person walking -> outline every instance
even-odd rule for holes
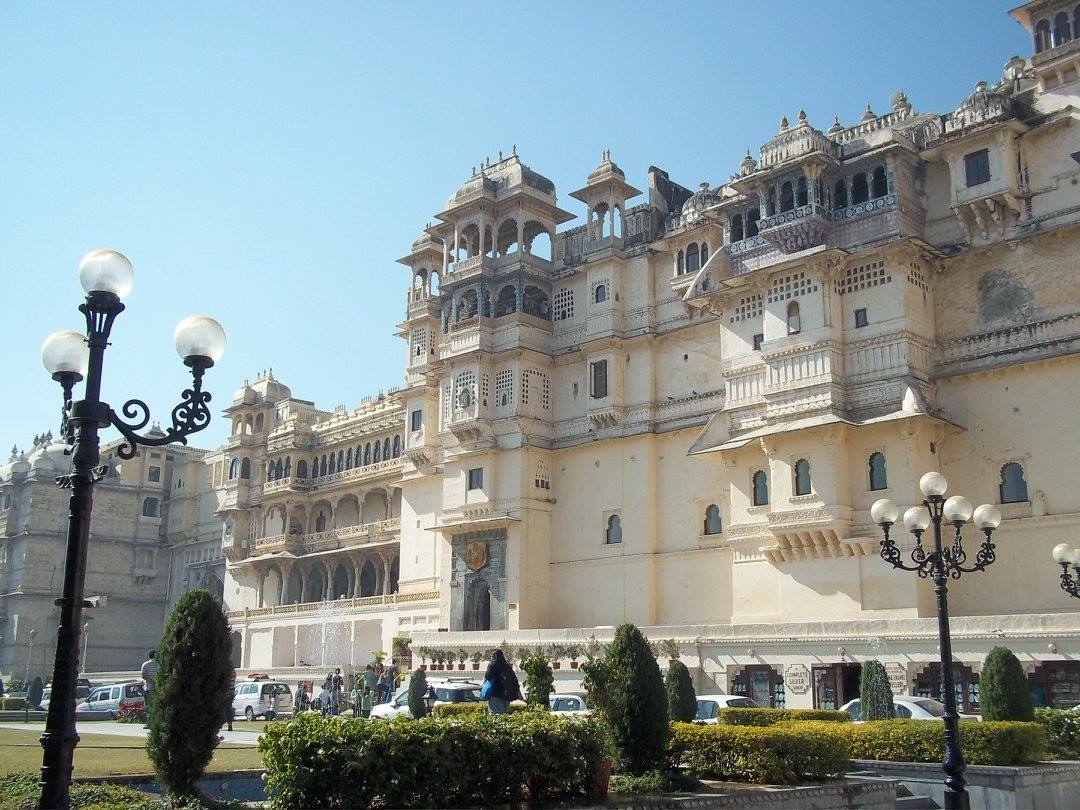
[[[350,694],[350,699],[352,706],[353,718],[358,718],[360,715],[360,708],[362,693],[362,680],[358,678]]]
[[[392,695],[392,677],[388,669],[384,668],[380,674],[378,683],[379,687],[379,702],[388,702]]]
[[[371,664],[369,663],[361,674],[364,686],[366,686],[373,694],[377,686],[377,676]]]
[[[150,702],[149,700],[151,689],[160,669],[158,662],[155,660],[156,650],[148,650],[148,658],[141,666],[140,671],[143,684],[145,715],[146,722],[143,728],[149,728],[150,712]]]
[[[369,719],[371,714],[373,693],[365,682],[360,698],[360,710],[361,716],[365,719]]]
[[[488,702],[489,712],[493,714],[503,714],[508,712],[510,701],[520,698],[520,688],[516,675],[500,649],[495,649],[492,653],[490,662],[485,671],[485,682],[484,687],[487,691],[486,697]]]
[[[225,705],[225,717],[227,724],[228,731],[233,732],[234,710],[234,701],[236,693],[236,674],[234,668],[230,670],[230,676],[227,694],[227,701]]]
[[[309,703],[308,695],[304,684],[300,683],[297,687],[295,695],[294,706],[294,715],[295,715],[307,710]]]
[[[324,682],[324,683],[318,699],[319,709],[323,717],[330,716],[331,710],[331,694],[329,688],[328,689],[329,681]]]

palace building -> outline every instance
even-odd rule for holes
[[[607,151],[568,200],[514,151],[475,167],[403,256],[405,379],[402,388],[365,399],[357,409],[320,410],[267,373],[240,388],[228,410],[233,436],[206,459],[228,566],[224,589],[243,667],[297,680],[315,666],[360,667],[402,635],[420,647],[471,653],[497,646],[561,645],[559,679],[576,678],[566,648],[611,638],[613,625],[634,621],[654,640],[674,638],[701,691],[742,692],[770,705],[835,707],[856,694],[860,661],[882,659],[898,694],[931,693],[937,680],[936,617],[931,583],[883,563],[869,506],[880,497],[917,504],[920,475],[938,469],[956,493],[1001,507],[995,564],[950,583],[957,681],[965,711],[978,711],[978,669],[991,646],[1006,644],[1024,660],[1039,700],[1057,706],[1080,705],[1080,604],[1061,591],[1050,550],[1058,542],[1080,543],[1080,409],[1080,292],[1080,5],[1036,0],[1011,12],[1032,35],[1032,55],[1010,58],[995,81],[979,81],[951,112],[924,112],[902,91],[853,122],[816,127],[801,110],[783,120],[754,156],[702,155],[701,172],[713,181],[683,186],[654,166],[633,182]],[[982,537],[970,526],[965,541],[975,550]]]

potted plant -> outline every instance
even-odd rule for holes
[[[669,662],[673,663],[679,659],[680,653],[680,648],[677,642],[673,639],[665,639],[660,642],[659,648],[662,654],[667,656]]]
[[[465,670],[465,664],[468,658],[468,654],[466,650],[460,647],[457,652],[458,667],[458,671]]]
[[[421,658],[421,662],[420,669],[426,671],[427,667],[426,664],[431,651],[430,647],[423,646],[418,648],[417,652],[418,652]]]
[[[370,650],[369,653],[371,656],[373,665],[377,667],[378,665],[383,663],[386,657],[386,652],[381,650]]]
[[[587,640],[583,650],[586,657],[589,661],[592,661],[602,653],[603,645],[599,643],[594,633]]]
[[[472,654],[471,658],[473,665],[473,670],[479,670],[480,666],[480,663],[483,659],[483,653],[478,650]]]
[[[400,658],[407,657],[411,655],[410,645],[412,640],[407,636],[394,636],[392,642],[393,654],[395,658]]]
[[[565,647],[560,644],[552,644],[546,650],[548,658],[552,666],[553,670],[559,670],[561,667],[561,661],[565,654]]]
[[[575,643],[573,643],[566,646],[565,650],[566,654],[570,659],[570,666],[571,670],[576,670],[578,666],[577,658],[582,654],[582,650],[581,646]]]
[[[444,651],[440,649],[436,649],[432,651],[433,670],[443,670],[443,662],[447,659]]]

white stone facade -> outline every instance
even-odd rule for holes
[[[940,469],[955,492],[1002,506],[996,564],[950,585],[965,707],[977,708],[977,671],[988,648],[1000,642],[1019,652],[1051,704],[1080,704],[1080,613],[1059,587],[1049,549],[1080,534],[1079,416],[1069,403],[1079,397],[1080,293],[1076,260],[1080,231],[1080,85],[1072,37],[1007,62],[1000,81],[980,84],[951,114],[919,113],[904,93],[894,93],[889,111],[818,131],[800,112],[720,185],[689,190],[652,167],[643,194],[607,154],[572,198],[584,205],[586,223],[559,231],[574,216],[558,206],[554,186],[511,154],[477,167],[400,262],[411,270],[405,319],[397,329],[406,346],[405,386],[351,410],[320,411],[265,374],[233,399],[233,438],[207,460],[220,503],[233,625],[243,640],[243,666],[299,678],[308,666],[360,666],[402,634],[419,646],[474,650],[509,644],[575,644],[627,620],[678,641],[702,688],[740,691],[786,706],[835,706],[849,696],[859,660],[881,658],[903,692],[929,689],[936,657],[933,596],[927,583],[882,563],[868,506],[881,496],[912,505],[921,473]],[[1051,3],[1033,1],[1013,14],[1033,32]],[[730,156],[703,156],[704,170],[731,165]]]

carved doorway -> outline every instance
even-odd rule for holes
[[[491,622],[490,587],[485,578],[477,577],[469,584],[465,602],[463,629],[469,631],[485,631],[491,629]]]

